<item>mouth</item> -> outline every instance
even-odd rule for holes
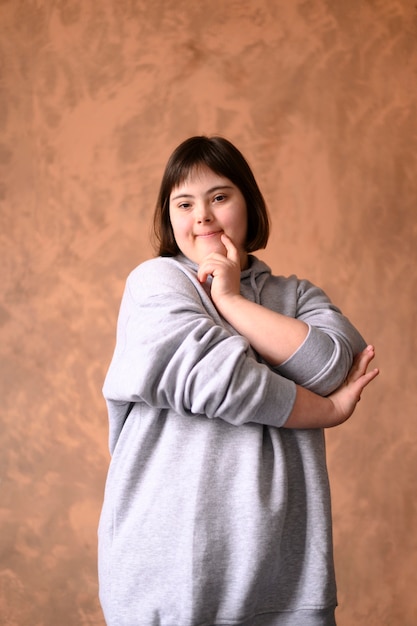
[[[196,238],[201,238],[205,239],[210,238],[221,235],[223,231],[219,230],[218,231],[214,231],[205,233],[195,234]]]

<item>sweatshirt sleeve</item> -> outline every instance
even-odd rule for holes
[[[305,280],[298,280],[292,277],[297,283],[297,291],[295,317],[305,322],[309,327],[308,335],[297,351],[285,362],[275,370],[304,387],[324,396],[329,394],[340,386],[345,379],[353,362],[354,356],[366,347],[365,341],[351,323],[330,300],[324,291]]]
[[[128,278],[119,314],[116,347],[104,385],[103,392],[108,404],[121,414],[131,402],[142,402],[159,409],[173,410],[178,414],[186,416],[198,415],[210,418],[219,418],[235,425],[252,422],[275,426],[282,426],[289,416],[295,400],[296,390],[294,383],[255,360],[246,339],[216,322],[206,309],[196,285],[178,265],[167,259],[154,259],[139,266]]]

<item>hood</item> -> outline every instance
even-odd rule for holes
[[[271,270],[268,265],[253,255],[248,255],[249,267],[241,272],[241,279],[242,293],[247,298],[252,300],[254,296],[256,302],[260,304],[260,294],[265,284],[271,275]],[[252,297],[248,294],[253,293]],[[245,291],[248,289],[249,293]]]

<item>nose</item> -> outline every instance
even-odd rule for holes
[[[197,205],[196,212],[195,211],[196,222],[199,224],[204,223],[208,223],[212,221],[212,215],[209,206],[204,202],[202,202]]]

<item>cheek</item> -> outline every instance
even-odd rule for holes
[[[237,237],[241,243],[245,242],[247,234],[247,223],[246,216],[241,215],[243,216],[242,217],[238,222],[234,221],[233,225],[232,223],[232,228],[235,234],[235,237]]]
[[[170,213],[169,216],[169,220],[171,227],[174,232],[178,229],[178,225],[175,214]]]
[[[187,233],[187,225],[186,221],[181,219],[176,219],[174,216],[173,220],[171,217],[171,226],[175,239],[180,239],[185,237]]]

